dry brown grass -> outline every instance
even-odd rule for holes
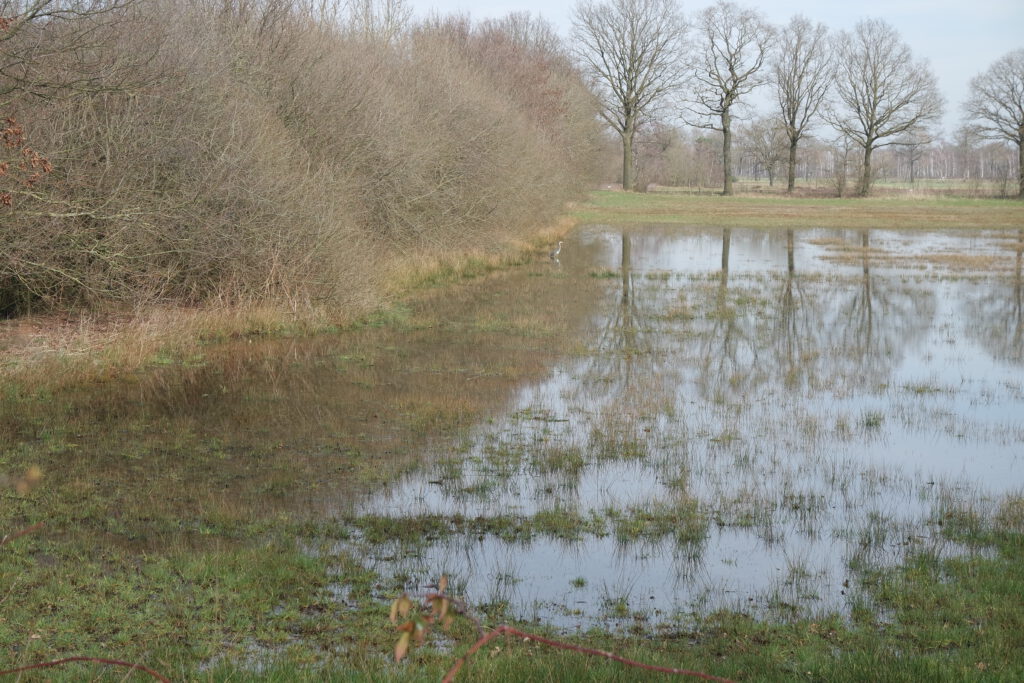
[[[919,198],[807,199],[755,195],[727,197],[712,195],[692,195],[663,192],[642,194],[601,191],[592,193],[590,202],[577,208],[575,215],[583,222],[628,223],[675,223],[695,225],[765,228],[914,229],[1003,229],[1024,227],[1024,202],[1008,200],[982,200]]]
[[[130,373],[149,365],[188,358],[201,354],[203,343],[212,339],[291,333],[312,333],[346,321],[335,311],[308,309],[300,314],[292,310],[276,309],[266,305],[251,305],[228,308],[149,308],[132,313],[68,315],[45,314],[0,321],[0,377],[33,389],[50,389],[103,380]]]

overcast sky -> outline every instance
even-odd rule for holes
[[[1020,0],[848,0],[761,0],[736,4],[758,8],[773,24],[785,24],[793,14],[802,14],[835,30],[851,29],[858,20],[865,18],[882,18],[895,27],[917,58],[926,58],[930,63],[946,101],[946,114],[942,122],[947,135],[960,124],[962,101],[966,98],[969,80],[1006,53],[1024,46],[1024,1]],[[505,0],[489,2],[472,2],[465,0],[409,0],[419,17],[431,12],[468,14],[474,19],[501,17],[511,12],[525,11],[547,18],[565,37],[570,33],[574,0]],[[682,3],[683,12],[689,17],[713,3],[703,1]]]

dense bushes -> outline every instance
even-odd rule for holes
[[[548,27],[521,16],[475,26],[461,19],[435,20],[397,32],[378,32],[286,0],[141,0],[132,4],[95,3],[103,11],[31,22],[0,36],[0,113],[22,123],[27,144],[47,157],[55,170],[30,188],[11,172],[0,178],[0,190],[12,194],[12,207],[0,207],[0,312],[7,315],[54,308],[249,301],[342,305],[370,298],[402,256],[469,246],[481,249],[550,218],[584,183],[593,164],[596,126],[590,97]],[[27,64],[20,79],[9,78],[18,61]],[[41,44],[74,49],[39,50]]]

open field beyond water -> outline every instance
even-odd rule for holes
[[[421,596],[443,571],[485,625],[504,623],[666,666],[695,669],[737,680],[1020,680],[1024,675],[1024,211],[1020,202],[951,200],[798,200],[606,193],[575,209],[583,224],[567,236],[560,255],[420,289],[355,326],[316,336],[248,336],[164,350],[140,365],[51,391],[16,363],[5,364],[0,413],[0,535],[43,521],[45,526],[0,547],[0,669],[81,654],[140,662],[176,680],[437,680],[476,636],[467,621],[430,638],[400,665],[390,661],[397,635],[387,618],[391,599],[403,592]],[[650,674],[513,639],[497,639],[466,664],[464,680],[650,680]],[[123,680],[124,670],[75,664],[22,680]]]
[[[950,229],[1014,228],[1024,225],[1024,201],[923,197],[847,199],[795,198],[759,195],[724,197],[713,195],[697,195],[665,191],[642,194],[603,191],[592,193],[590,202],[577,208],[575,215],[584,223],[666,223],[723,227],[777,228],[820,228],[857,229],[863,228],[898,229]]]

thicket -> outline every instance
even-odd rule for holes
[[[0,192],[11,200],[0,211],[0,317],[42,310],[122,308],[155,303],[192,304],[255,302],[340,306],[366,304],[407,256],[453,250],[484,249],[550,219],[592,176],[598,135],[593,99],[551,28],[522,14],[477,25],[460,18],[436,19],[416,25],[376,26],[318,3],[284,0],[137,0],[133,2],[35,2],[46,10],[26,21],[32,3],[0,2],[0,116],[17,135],[8,135],[0,152]],[[29,166],[31,152],[53,169],[41,175]]]

